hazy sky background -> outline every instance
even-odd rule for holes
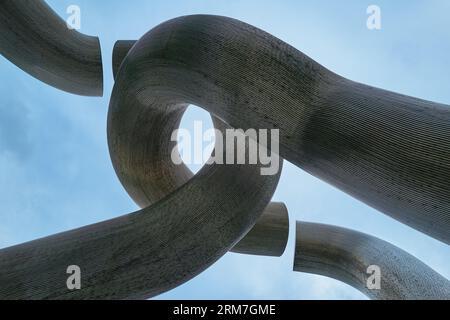
[[[181,1],[51,0],[49,4],[65,19],[68,5],[75,4],[81,7],[82,33],[99,36],[103,52],[105,90],[103,98],[87,98],[64,93],[42,83],[23,72],[0,56],[0,220],[0,247],[5,247],[136,211],[137,207],[122,188],[112,168],[107,147],[106,132],[106,118],[110,94],[112,89],[111,50],[117,39],[137,39],[160,22],[182,15],[200,13],[230,16],[254,25],[284,40],[333,71],[353,80],[429,100],[450,104],[450,19],[450,1],[436,1],[285,1],[237,0],[217,1],[185,0]],[[228,254],[205,272],[186,284],[159,297],[187,299],[360,299],[365,297],[349,286],[328,278],[292,272],[295,220],[301,220],[333,224],[372,234],[396,245],[414,255],[445,276],[450,278],[450,247],[399,223],[305,173],[294,165],[286,164],[274,200],[285,202],[290,212],[291,230],[289,245],[282,258],[270,258]],[[366,28],[366,8],[372,4],[381,6],[382,30],[372,32]],[[195,119],[209,121],[208,113],[193,108],[185,118],[184,127],[189,127]]]

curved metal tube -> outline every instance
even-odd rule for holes
[[[399,248],[387,242],[363,233],[335,226],[303,222],[297,222],[296,245],[294,263],[294,271],[311,273],[333,278],[346,283],[360,291],[370,298],[390,300],[403,299],[450,299],[450,281],[413,256]],[[373,274],[370,266],[379,266],[381,283],[380,289],[369,289],[368,282],[372,283],[369,277]]]
[[[279,176],[260,176],[260,166],[227,165],[205,167],[187,183],[159,202],[136,213],[5,249],[0,250],[0,299],[145,299],[169,290],[189,280],[204,270],[232,248],[253,226],[267,205],[276,187]],[[82,271],[82,290],[69,291],[66,286],[68,265],[78,265]]]
[[[34,77],[56,88],[75,94],[87,96],[103,96],[103,77],[101,51],[98,38],[85,35],[69,29],[64,21],[42,0],[1,0],[0,5],[0,53],[17,66]]]
[[[153,114],[148,111],[149,107],[144,104],[124,107],[128,110],[134,110],[134,113],[139,114],[144,118],[138,121],[145,121],[147,128],[136,125],[133,130],[133,137],[126,137],[135,143],[127,145],[127,150],[122,152],[127,154],[128,161],[121,159],[117,161],[116,171],[121,172],[120,177],[124,176],[124,185],[139,206],[144,208],[158,201],[171,193],[189,181],[194,175],[184,164],[174,165],[169,152],[176,144],[168,139],[175,128],[167,123],[173,123],[178,125],[181,120],[183,113],[171,113],[162,120],[160,116],[160,108],[164,108],[164,105],[158,107],[154,104],[150,107],[157,110]],[[287,244],[289,232],[289,221],[287,207],[282,203],[270,203],[258,220],[255,226],[244,239],[239,242],[231,251],[238,253],[269,256],[281,256],[284,252]],[[136,41],[116,41],[113,52],[113,73],[115,78],[123,60]],[[219,119],[213,116],[212,117],[216,129],[222,130],[222,134],[225,135],[224,130],[227,126]],[[136,189],[140,189],[145,196],[134,196]],[[110,148],[113,159],[120,150]],[[164,133],[155,140],[160,130]],[[127,176],[131,176],[134,181],[130,183]],[[114,126],[110,131],[113,135],[116,130]],[[125,170],[122,166],[123,162],[128,164]],[[148,136],[152,136],[151,140],[144,138]],[[225,146],[225,140],[220,143]]]

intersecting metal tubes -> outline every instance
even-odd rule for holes
[[[141,207],[149,206],[176,190],[191,179],[194,175],[184,164],[174,165],[167,150],[174,147],[175,143],[171,141],[160,141],[151,145],[157,148],[150,148],[145,139],[136,139],[128,152],[129,159],[133,159],[132,169],[127,169],[127,175],[131,175],[135,178],[133,183],[125,182],[125,189],[130,190],[130,194]],[[281,256],[285,250],[289,233],[289,220],[287,208],[284,204],[275,202],[269,204],[257,222],[255,226],[231,251],[238,253],[271,256]],[[115,78],[123,60],[136,41],[116,41],[113,52],[113,73]],[[227,127],[221,120],[212,115],[214,126],[224,134]],[[171,114],[171,122],[180,123],[183,113]],[[133,197],[135,189],[144,189],[145,197]],[[159,125],[152,122],[147,122],[147,126],[153,130]],[[139,110],[144,110],[148,107],[144,104],[139,106]],[[118,172],[122,172],[122,165],[118,163]],[[146,118],[153,118],[147,111]],[[170,137],[170,130],[168,130],[165,137]],[[155,116],[156,121],[162,121],[159,117]],[[134,128],[135,134],[140,128]],[[149,132],[142,132],[143,137]],[[222,141],[220,145],[224,145],[226,141]],[[113,147],[113,158],[115,152]],[[136,159],[140,159],[137,163]]]
[[[114,62],[116,77],[108,118],[108,140],[112,161],[118,177],[130,195],[143,209],[136,213],[17,246],[0,250],[0,299],[147,298],[176,287],[200,273],[231,249],[241,252],[258,250],[255,239],[266,233],[264,229],[252,229],[257,221],[265,222],[263,212],[273,213],[269,205],[280,176],[260,176],[260,165],[207,165],[195,177],[186,167],[175,166],[168,156],[175,143],[169,139],[189,104],[201,106],[211,113],[216,127],[280,129],[280,155],[312,174],[402,222],[444,242],[450,243],[450,110],[448,106],[401,95],[349,81],[333,73],[282,41],[245,23],[225,17],[198,15],[177,18],[164,23],[147,33],[129,49],[133,42],[119,46]],[[91,38],[72,33],[77,47],[85,46],[82,53],[66,48],[62,40],[55,41],[57,49],[53,50],[46,38],[59,37],[61,22],[49,14],[49,9],[42,1],[30,2],[32,10],[20,9],[33,21],[35,13],[47,17],[49,22],[37,35],[43,34],[41,42],[32,31],[19,33],[20,49],[31,49],[18,54],[11,41],[14,37],[12,26],[23,17],[10,18],[24,2],[3,1],[0,6],[0,48],[5,56],[29,73],[50,84],[70,92],[89,95],[98,95],[99,52]],[[374,298],[416,297],[411,284],[423,289],[422,298],[448,297],[448,281],[405,253],[380,240],[340,230],[340,237],[330,239],[326,230],[315,238],[313,233],[300,233],[299,248],[303,245],[314,255],[315,243],[328,242],[335,251],[320,253],[319,258],[328,261],[310,268],[310,272],[321,272],[322,267],[348,258],[348,272],[322,271],[362,289],[361,262],[370,262],[368,258],[377,257],[389,281],[383,284],[385,290]],[[73,264],[79,265],[83,272],[83,290],[71,291],[66,287],[66,267]],[[410,266],[412,276],[403,282],[393,276],[405,265]],[[285,244],[284,231],[279,233],[275,251],[280,252]],[[301,250],[295,264],[300,271],[303,267]],[[48,59],[36,59],[33,52],[48,54]],[[388,256],[379,257],[379,248],[384,248]],[[80,72],[71,74],[76,65]],[[394,263],[400,255],[401,263]]]
[[[373,207],[410,226],[446,243],[450,243],[450,110],[449,106],[410,97],[361,84],[343,78],[328,70],[286,43],[254,27],[236,20],[218,16],[197,15],[177,18],[161,24],[142,37],[129,52],[118,74],[113,100],[127,99],[132,95],[142,102],[151,103],[153,98],[196,105],[202,107],[234,128],[280,128],[280,155],[308,172]]]

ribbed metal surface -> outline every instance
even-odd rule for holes
[[[98,38],[85,35],[73,30],[69,30],[65,21],[60,18],[43,0],[0,0],[0,52],[3,56],[34,77],[56,88],[75,94],[89,96],[103,96],[103,82],[102,61],[100,45]]]
[[[179,125],[183,112],[167,114],[162,122],[159,111],[167,106],[154,104],[150,107],[158,111],[150,112],[145,104],[138,106],[128,107],[141,114],[145,114],[146,127],[135,127],[134,134],[139,134],[135,131],[142,130],[141,136],[152,136],[151,140],[142,138],[132,138],[135,143],[129,145],[129,149],[126,151],[129,159],[129,168],[123,170],[122,160],[117,161],[117,172],[127,172],[119,176],[127,180],[131,176],[132,182],[124,182],[125,189],[130,190],[130,194],[141,207],[149,206],[168,195],[189,181],[195,175],[183,164],[174,166],[171,156],[171,150],[175,147],[175,143],[169,140],[175,127],[169,124]],[[271,256],[281,256],[285,249],[289,232],[289,222],[287,209],[283,203],[270,203],[252,231],[235,247],[231,251],[240,253]],[[114,45],[113,56],[113,73],[115,78],[123,60],[136,41],[119,41]],[[229,127],[220,120],[212,115],[213,122],[216,128],[220,130],[225,138],[225,129]],[[145,196],[134,195],[136,189],[140,189]],[[111,148],[113,160],[116,155],[117,149]],[[226,141],[220,141],[220,145],[225,145]],[[115,128],[110,130],[114,134]],[[161,129],[163,134],[158,133]]]
[[[397,300],[404,299],[450,299],[450,281],[445,278],[416,258],[397,247],[387,242],[372,236],[359,232],[335,226],[303,222],[297,222],[296,245],[294,263],[294,271],[306,272],[330,277],[344,282],[359,290],[371,299]],[[377,266],[380,271],[380,288],[374,288],[370,277],[374,274],[370,266]]]
[[[230,250],[252,254],[281,255],[286,247],[288,228],[287,210],[282,203],[270,203],[280,175],[261,176],[261,165],[207,165],[194,177],[185,165],[175,166],[170,156],[175,144],[170,138],[189,104],[199,105],[211,113],[215,127],[222,131],[228,128],[280,129],[280,154],[285,159],[358,199],[410,226],[446,243],[450,243],[450,106],[421,100],[356,83],[334,74],[286,43],[248,24],[226,17],[197,15],[177,18],[157,26],[137,41],[120,41],[115,46],[113,67],[116,83],[112,94],[108,119],[108,141],[112,162],[122,184],[142,210],[114,219],[16,246],[0,250],[0,299],[127,299],[152,297],[184,283],[201,272]],[[348,230],[304,223],[300,224],[296,251],[295,270],[324,274],[347,282],[374,299],[422,298],[447,298],[449,293],[447,280],[410,255],[381,240]],[[4,1],[0,3],[0,47],[5,56],[26,71],[50,85],[74,93],[96,96],[101,92],[101,58],[97,40],[65,29],[64,24],[43,1]],[[378,292],[364,290],[365,266],[372,261],[383,269],[382,289]],[[82,290],[71,291],[66,288],[67,265],[79,265],[82,271]],[[47,22],[37,28],[34,21],[45,17]]]
[[[353,82],[334,74],[286,43],[254,27],[236,20],[217,16],[197,15],[178,18],[164,23],[149,32],[132,48],[119,72],[113,96],[113,102],[133,96],[141,102],[152,103],[153,99],[165,99],[172,102],[192,104],[202,107],[235,128],[280,128],[280,152],[282,157],[343,191],[400,221],[446,243],[450,243],[450,106],[417,99]]]

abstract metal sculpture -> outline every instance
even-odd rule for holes
[[[294,48],[265,32],[237,20],[219,16],[197,15],[177,18],[157,26],[137,41],[121,41],[116,44],[113,59],[113,69],[116,80],[111,99],[108,120],[108,144],[114,168],[122,184],[142,210],[114,219],[16,246],[0,250],[0,299],[142,299],[151,297],[178,286],[200,273],[230,250],[243,253],[279,256],[285,251],[288,233],[287,209],[282,203],[270,203],[280,175],[262,176],[259,165],[206,165],[195,177],[185,165],[174,165],[169,155],[175,144],[170,138],[189,104],[201,106],[211,113],[215,127],[222,131],[230,127],[247,128],[280,129],[280,155],[308,172],[404,223],[448,244],[450,239],[450,107],[374,88],[345,79],[326,69]],[[426,298],[450,298],[449,281],[410,255],[381,240],[345,229],[304,223],[298,227],[295,269],[330,276],[346,282],[375,299]],[[98,41],[68,30],[43,1],[5,1],[0,3],[0,52],[23,69],[45,82],[63,90],[84,95],[101,95],[102,68]],[[385,270],[382,291],[368,292],[364,287],[363,267],[373,259]],[[83,271],[83,290],[69,291],[66,286],[66,268],[68,263],[79,265]],[[30,22],[44,15],[49,22],[31,33],[24,17]],[[67,47],[65,36],[71,36],[76,47]]]

